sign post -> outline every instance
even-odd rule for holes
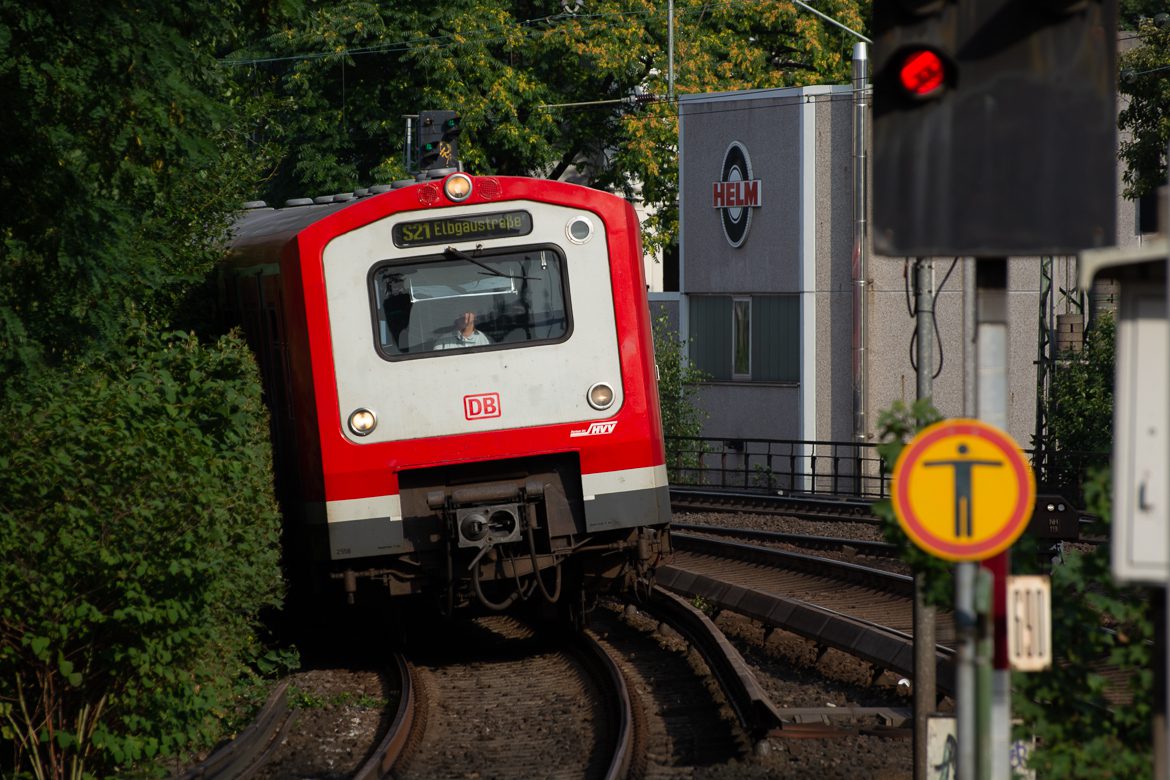
[[[916,545],[935,556],[956,562],[956,623],[960,634],[957,697],[958,772],[960,777],[989,777],[994,756],[986,753],[1003,752],[1006,763],[1007,739],[991,740],[989,713],[994,705],[990,691],[990,656],[984,640],[978,653],[976,641],[979,614],[990,611],[989,583],[977,590],[974,564],[1004,553],[1026,529],[1034,507],[1036,490],[1032,470],[1015,441],[999,428],[976,419],[951,419],[929,426],[912,439],[903,450],[894,467],[892,487],[893,506],[900,525]],[[976,681],[982,682],[982,695],[977,694]],[[982,758],[981,771],[976,772],[977,758]]]

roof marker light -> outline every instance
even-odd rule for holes
[[[457,173],[448,177],[444,183],[444,191],[447,198],[454,202],[461,202],[467,199],[471,195],[473,187],[471,178],[465,174],[461,173]]]

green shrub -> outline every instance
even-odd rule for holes
[[[1153,704],[1153,628],[1148,590],[1120,587],[1113,582],[1107,544],[1088,552],[1066,551],[1063,563],[1052,568],[1052,641],[1056,659],[1051,670],[1012,674],[1012,716],[1021,722],[1015,729],[1018,739],[1037,738],[1027,764],[1040,777],[1063,778],[1150,777]],[[916,548],[897,524],[889,499],[874,505],[875,512],[884,518],[885,539],[899,546],[899,557],[924,577],[926,602],[945,609],[954,608],[952,564]],[[891,470],[905,442],[923,428],[941,418],[928,401],[917,401],[911,406],[898,402],[879,416],[882,442],[879,448],[887,468]],[[1065,412],[1080,423],[1066,422],[1068,434],[1084,436],[1081,429],[1097,432],[1081,440],[1092,441],[1092,436],[1111,438],[1111,428],[1100,418],[1109,416],[1110,404],[1101,402],[1099,381],[1064,386]],[[1100,517],[1107,528],[1110,521],[1108,470],[1093,472],[1085,485],[1086,509]],[[1039,542],[1025,534],[1013,547],[1013,571],[1031,573],[1038,571]],[[1121,671],[1111,684],[1100,671],[1107,666]]]
[[[679,339],[666,314],[660,314],[652,322],[656,365],[658,369],[658,386],[669,477],[672,483],[679,484],[694,483],[693,479],[684,479],[688,474],[692,477],[701,465],[703,448],[701,443],[690,437],[700,437],[706,413],[698,407],[695,397],[698,391],[698,385],[708,377],[686,360],[686,343]]]
[[[234,685],[264,651],[256,634],[260,610],[278,604],[283,590],[279,567],[279,518],[272,494],[269,438],[254,363],[242,340],[228,336],[209,348],[188,335],[151,336],[139,333],[120,355],[73,368],[43,371],[8,389],[0,405],[0,671],[0,734],[14,749],[0,758],[0,770],[54,777],[96,775],[185,751],[212,738],[231,705]]]
[[[885,541],[896,546],[901,560],[911,566],[914,572],[923,576],[925,602],[930,605],[946,608],[953,608],[954,598],[952,564],[921,549],[908,537],[897,520],[891,499],[887,498],[873,504],[873,512],[882,519],[882,530]],[[878,422],[879,444],[877,448],[882,460],[884,472],[891,473],[904,446],[921,430],[943,419],[930,399],[919,399],[909,405],[896,400],[890,408],[880,412]]]

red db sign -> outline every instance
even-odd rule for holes
[[[470,420],[500,417],[501,413],[499,393],[487,393],[464,396],[463,400],[466,420]]]

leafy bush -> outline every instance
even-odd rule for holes
[[[256,634],[260,609],[278,604],[282,590],[279,562],[279,519],[271,489],[271,454],[254,362],[241,340],[228,336],[211,348],[182,333],[159,337],[140,332],[119,356],[84,365],[27,375],[1,399],[0,494],[0,733],[14,750],[0,759],[0,771],[58,777],[98,774],[163,755],[176,755],[212,736],[230,705],[233,684],[263,652]]]
[[[1024,722],[1018,730],[1021,736],[1036,736],[1037,744],[1028,765],[1043,777],[1081,778],[1102,777],[1150,777],[1152,766],[1153,664],[1163,662],[1154,658],[1152,604],[1147,589],[1117,586],[1112,579],[1109,545],[1101,545],[1089,552],[1066,551],[1063,564],[1051,569],[1053,642],[1057,660],[1050,670],[1013,676],[1013,714]],[[1088,509],[1108,524],[1110,483],[1108,470],[1097,470],[1085,485]],[[1122,672],[1110,682],[1101,672],[1106,665]],[[1018,556],[1020,564],[1029,560]]]
[[[1041,778],[1149,777],[1151,771],[1153,628],[1149,595],[1143,589],[1118,587],[1112,580],[1109,546],[1101,545],[1089,552],[1066,551],[1063,564],[1052,568],[1052,626],[1056,663],[1047,671],[1012,675],[1012,712],[1021,722],[1016,737],[1037,739],[1028,764]],[[1062,404],[1061,430],[1067,441],[1111,440],[1111,384],[1102,388],[1099,371],[1093,371],[1097,381],[1069,377],[1056,394]],[[897,523],[889,499],[874,505],[875,512],[883,517],[885,538],[900,547],[900,558],[924,576],[926,602],[946,609],[954,606],[952,563],[933,557],[913,545]],[[918,401],[912,406],[896,403],[879,417],[883,461],[891,470],[903,446],[916,432],[941,418],[928,401]],[[1085,484],[1086,508],[1108,524],[1110,482],[1107,470],[1097,470]],[[1013,548],[1012,564],[1015,572],[1038,570],[1038,542],[1026,535]],[[1101,672],[1105,666],[1121,670],[1120,680],[1109,682]],[[1112,328],[1104,335],[1112,339]]]
[[[1113,439],[1113,395],[1116,325],[1112,314],[1102,313],[1086,334],[1083,350],[1062,353],[1053,374],[1050,393],[1047,399],[1048,440],[1045,444],[1051,461],[1047,474],[1037,475],[1081,506],[1083,499],[1081,486],[1090,467],[1108,463]]]
[[[679,339],[666,314],[661,314],[653,320],[653,335],[662,421],[666,447],[666,460],[671,482],[679,483],[680,471],[699,468],[703,450],[695,441],[686,441],[687,437],[699,437],[706,414],[695,403],[698,386],[706,377],[704,373],[688,363],[685,358],[686,343]]]
[[[1013,675],[1013,711],[1022,721],[1021,736],[1036,736],[1037,745],[1028,765],[1044,777],[1148,777],[1151,772],[1153,662],[1153,638],[1152,601],[1148,589],[1118,586],[1112,578],[1110,546],[1100,545],[1089,552],[1065,551],[1062,565],[1052,568],[1053,645],[1058,661],[1045,672]],[[1107,467],[1085,471],[1083,455],[1109,449],[1113,439],[1113,401],[1115,322],[1110,315],[1102,315],[1087,334],[1083,351],[1064,354],[1053,379],[1048,412],[1055,454],[1054,482],[1078,486],[1086,508],[1106,530],[1111,526],[1111,478]],[[1013,560],[1016,570],[1033,568],[1036,557],[1027,555],[1026,536]],[[1108,683],[1100,670],[1106,666],[1120,670],[1121,677]]]
[[[887,498],[875,503],[872,510],[882,519],[882,530],[884,539],[898,548],[899,558],[911,566],[915,574],[923,575],[924,599],[927,604],[952,609],[954,602],[952,564],[921,549],[908,537],[897,520],[891,500]],[[903,448],[918,432],[943,418],[930,400],[916,400],[911,406],[899,401],[879,414],[878,423],[880,443],[877,448],[882,460],[884,472],[891,473]]]

